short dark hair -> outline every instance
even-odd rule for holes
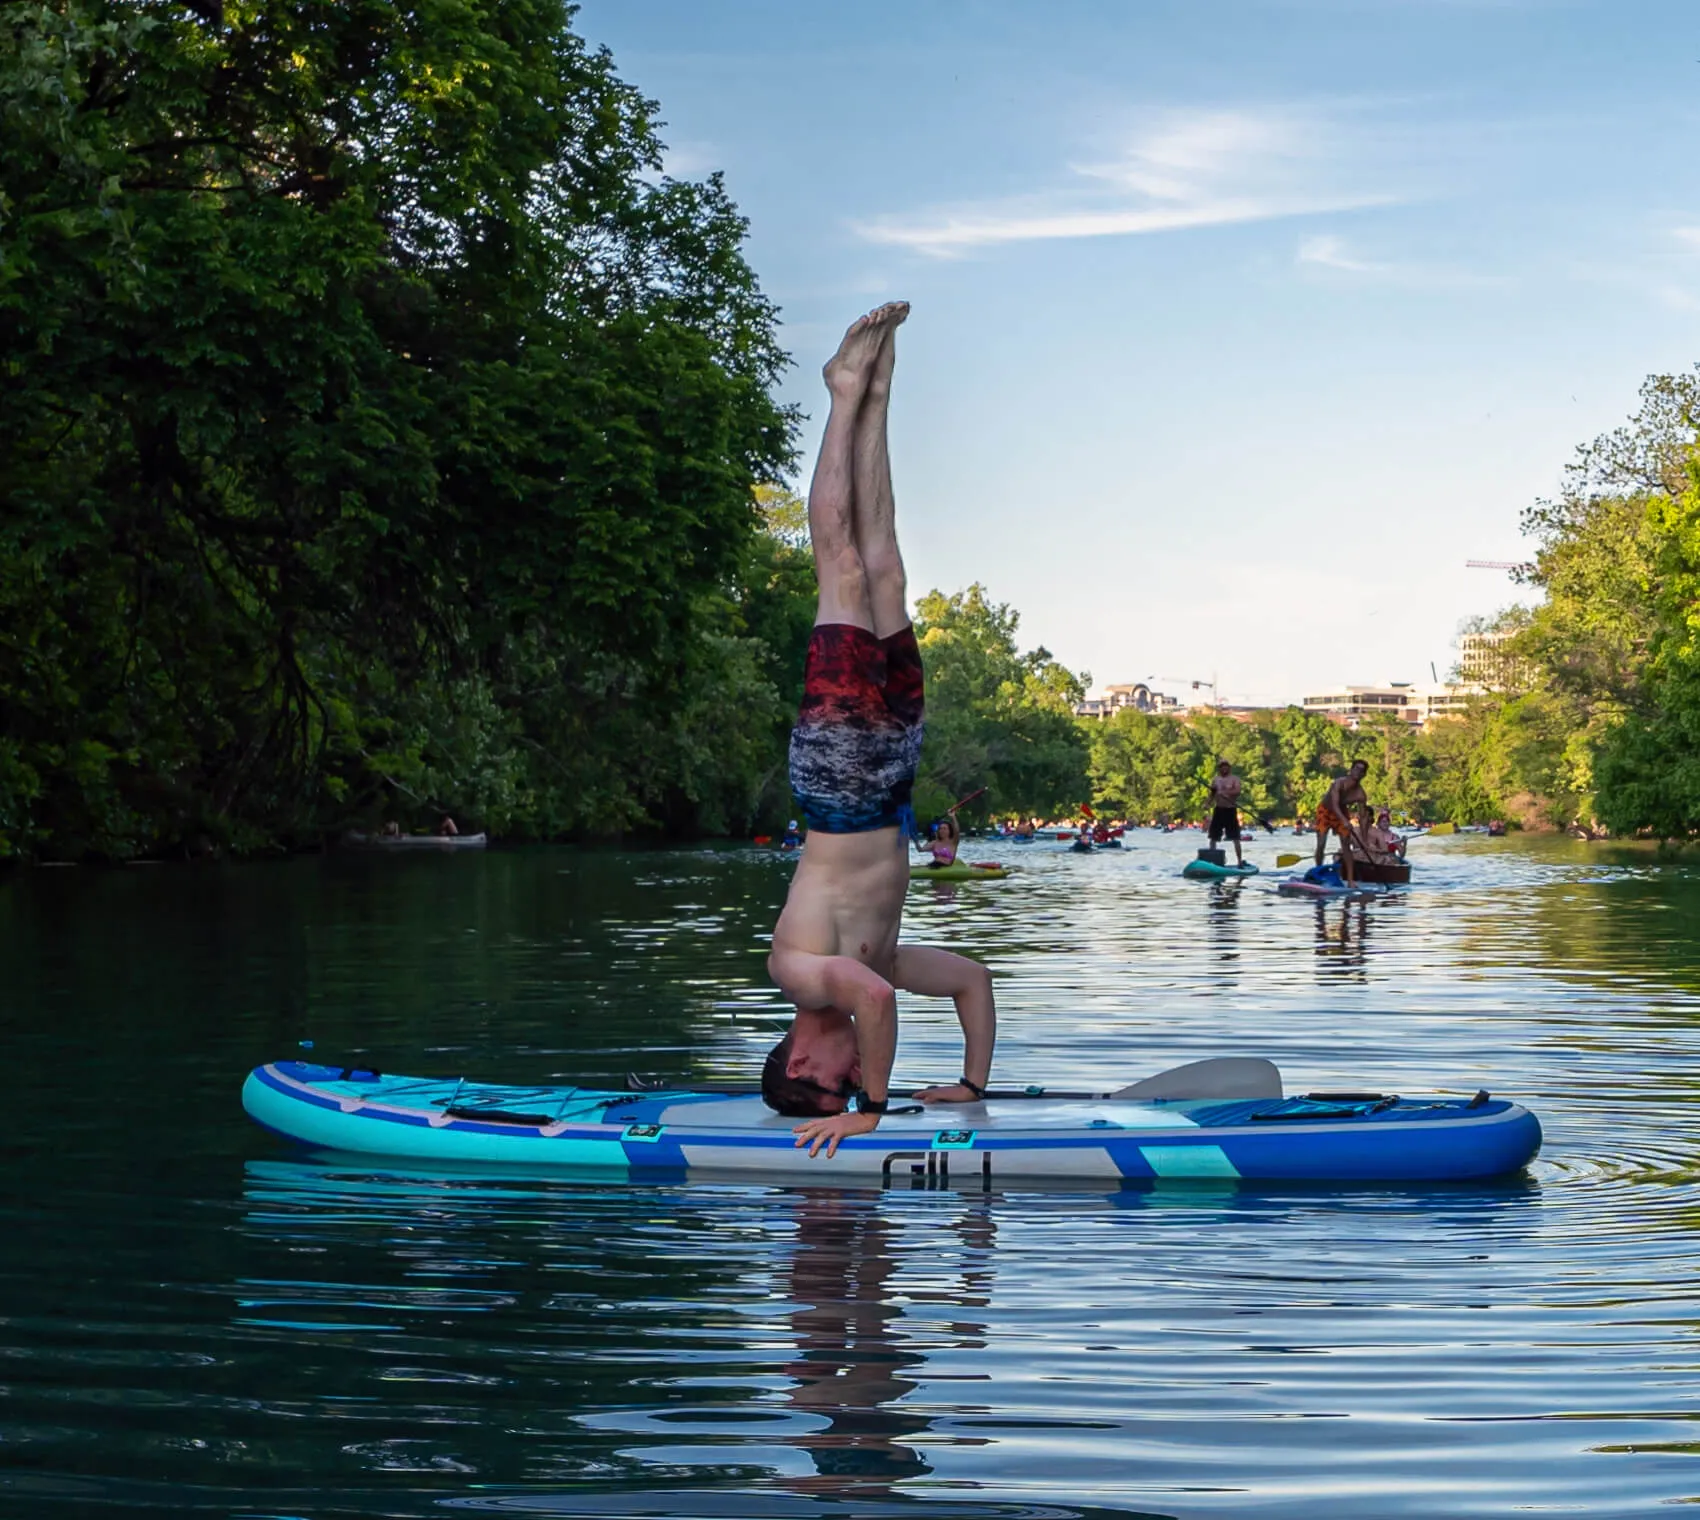
[[[782,1116],[805,1118],[829,1116],[834,1110],[821,1106],[826,1095],[815,1085],[790,1076],[787,1069],[792,1047],[792,1033],[788,1031],[769,1053],[762,1069],[761,1090],[764,1103]]]

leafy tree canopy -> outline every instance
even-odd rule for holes
[[[740,252],[745,227],[717,177],[697,185],[661,177],[655,108],[576,35],[562,0],[366,0],[177,4],[159,0],[61,0],[8,6],[0,34],[0,337],[0,849],[123,855],[204,837],[241,846],[301,836],[410,796],[564,828],[619,826],[700,789],[678,746],[654,745],[658,773],[630,775],[633,736],[676,729],[709,664],[739,694],[765,655],[716,662],[714,638],[745,636],[718,607],[748,572],[757,520],[750,489],[789,464],[793,418],[768,398],[783,361],[767,304]]]
[[[1051,813],[1070,809],[1087,799],[1086,765],[1087,743],[1072,713],[1083,697],[1088,678],[1063,668],[1042,646],[1022,653],[1016,639],[1020,616],[1008,605],[991,602],[978,582],[955,596],[931,591],[919,601],[915,628],[927,674],[927,733],[916,794],[918,812],[925,817],[983,787],[985,792],[963,815],[968,819],[991,813]]]

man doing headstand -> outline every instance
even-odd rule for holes
[[[774,933],[768,971],[797,1011],[790,1030],[767,1057],[762,1076],[763,1099],[780,1114],[803,1118],[796,1144],[832,1156],[843,1138],[873,1131],[885,1111],[897,1037],[896,990],[954,999],[965,1042],[963,1080],[916,1094],[924,1102],[971,1102],[984,1095],[996,1034],[990,975],[982,965],[948,952],[896,943],[909,877],[908,840],[914,826],[911,798],[922,738],[924,694],[920,653],[907,611],[905,574],[896,538],[886,425],[896,329],[908,315],[907,303],[891,303],[856,321],[823,372],[832,402],[807,507],[820,600],[807,658],[804,698],[790,748],[791,789],[809,826],[808,842]]]

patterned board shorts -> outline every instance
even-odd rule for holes
[[[898,826],[912,818],[911,801],[924,730],[924,677],[918,646],[911,626],[881,640],[868,630],[844,623],[816,625],[808,649],[804,695],[789,751],[790,784],[798,806],[811,827],[829,833],[857,833]]]

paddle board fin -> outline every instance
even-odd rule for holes
[[[1283,1097],[1282,1079],[1277,1067],[1265,1058],[1223,1057],[1200,1060],[1158,1073],[1107,1094],[1109,1099],[1136,1099],[1146,1101],[1162,1099],[1254,1099]]]

